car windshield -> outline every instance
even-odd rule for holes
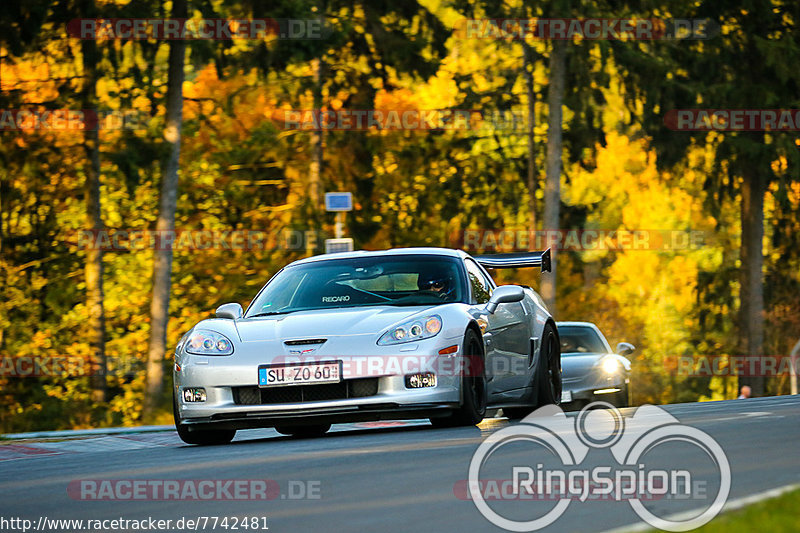
[[[586,326],[559,326],[558,331],[561,343],[561,352],[563,356],[578,355],[589,353],[605,353],[608,351],[600,337],[594,329]]]
[[[399,306],[432,305],[466,301],[466,288],[459,262],[456,258],[442,256],[402,255],[335,259],[311,262],[288,267],[275,276],[253,302],[246,314],[248,318],[299,311],[317,309],[387,305]]]

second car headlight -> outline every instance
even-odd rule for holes
[[[606,374],[613,374],[617,373],[622,370],[623,366],[616,358],[610,357],[606,357],[601,360],[600,366]]]
[[[394,327],[381,336],[377,343],[380,345],[390,345],[416,341],[430,338],[438,334],[442,328],[442,319],[437,315],[431,315],[410,320]]]
[[[227,337],[219,333],[208,330],[199,329],[192,332],[185,344],[185,348],[188,353],[198,355],[231,355],[233,352],[233,344]]]

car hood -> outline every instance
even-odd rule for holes
[[[236,320],[236,326],[241,342],[257,342],[261,341],[301,339],[320,337],[363,335],[369,334],[376,335],[393,325],[424,311],[432,309],[437,306],[415,306],[411,307],[372,306],[357,308],[340,308],[300,311],[282,315]]]
[[[561,360],[563,379],[568,380],[572,378],[577,378],[582,377],[591,372],[599,360],[608,354],[602,353],[591,353],[587,354],[562,355]]]

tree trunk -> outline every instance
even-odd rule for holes
[[[4,238],[4,220],[5,218],[2,199],[3,184],[3,180],[0,178],[0,257],[2,257],[2,245]],[[6,57],[6,55],[0,54],[0,87],[2,87],[2,79],[3,61]],[[0,106],[6,106],[9,102],[3,97],[0,101]],[[1,341],[0,343],[0,350],[3,347]],[[0,341],[3,339],[0,336]]]
[[[166,120],[164,136],[169,148],[169,154],[164,166],[160,197],[159,213],[156,228],[160,235],[174,235],[177,198],[183,103],[182,86],[184,80],[185,42],[181,40],[172,40],[170,44],[168,64],[168,80],[166,110]],[[151,326],[147,366],[147,384],[145,400],[145,415],[151,415],[163,396],[163,366],[167,350],[166,345],[173,252],[171,245],[162,245],[155,250],[153,282],[153,292],[151,304]],[[172,18],[183,19],[187,18],[187,0],[174,0]]]
[[[320,235],[322,227],[321,188],[324,160],[324,131],[321,126],[319,129],[312,132],[311,139],[312,156],[309,171],[309,180],[310,222],[316,235]],[[312,61],[313,78],[314,82],[313,91],[313,102],[314,112],[319,114],[320,127],[322,118],[324,71],[325,65],[323,59],[319,58]],[[318,251],[307,243],[306,253],[312,255]],[[313,241],[318,243],[318,238]]]
[[[323,159],[323,130],[321,127],[312,133],[312,157],[309,176],[309,197],[315,214],[320,210],[320,188]],[[323,82],[322,71],[324,67],[322,59],[313,59],[312,64],[314,81],[313,98],[313,102],[315,113],[320,113],[320,121],[323,102],[322,87]]]
[[[548,132],[546,162],[546,180],[544,194],[544,206],[543,231],[554,231],[559,229],[560,196],[560,182],[562,166],[562,108],[564,92],[566,61],[566,41],[554,40],[549,62],[550,77],[547,96],[548,102]],[[551,249],[552,272],[543,274],[541,294],[551,314],[557,315],[556,298],[557,249]]]
[[[797,376],[798,372],[798,358],[800,358],[800,340],[798,340],[790,354],[792,366],[790,381],[790,393],[794,395],[798,394],[798,380]]]
[[[743,178],[741,190],[741,227],[740,314],[740,328],[744,353],[750,357],[763,357],[764,331],[764,299],[762,274],[763,266],[763,211],[764,187],[763,181],[757,171],[749,171]],[[747,385],[751,387],[753,396],[762,396],[765,391],[765,380],[763,376],[748,376],[739,379],[739,386]]]
[[[107,388],[106,383],[107,365],[105,347],[106,330],[104,308],[103,267],[103,251],[97,247],[88,247],[85,266],[86,294],[88,317],[89,342],[91,349],[91,396],[93,401],[99,403],[107,401]],[[84,130],[83,146],[88,160],[86,167],[85,197],[88,225],[93,232],[101,232],[104,228],[101,210],[100,183],[99,122],[96,127]],[[81,42],[83,74],[83,80],[81,104],[84,111],[97,112],[96,92],[98,55],[96,41],[88,39]],[[94,0],[89,0],[85,3],[84,12],[90,14],[96,12]]]
[[[535,109],[536,101],[534,87],[534,74],[535,64],[533,51],[529,43],[523,42],[523,73],[526,81],[527,97],[527,127],[528,161],[527,171],[528,205],[530,216],[530,223],[529,228],[532,232],[536,230],[536,176],[535,143],[534,131],[536,122]]]

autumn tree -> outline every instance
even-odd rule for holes
[[[166,101],[166,119],[164,133],[164,139],[169,149],[163,168],[158,218],[156,228],[159,233],[169,235],[175,232],[175,215],[177,206],[183,108],[183,93],[185,50],[185,42],[182,38],[170,41],[167,70],[168,74]],[[172,246],[163,246],[156,249],[153,274],[153,294],[150,307],[151,327],[147,361],[146,416],[158,404],[163,393],[163,362],[166,351],[173,254]],[[171,18],[176,19],[186,19],[188,14],[187,0],[173,0]]]
[[[106,325],[104,303],[103,276],[104,272],[103,257],[103,250],[98,247],[88,247],[86,254],[86,262],[85,271],[89,317],[88,325],[92,349],[92,395],[95,402],[103,402],[107,399],[106,382],[107,365],[106,360]],[[101,208],[101,177],[99,127],[99,123],[94,127],[84,129],[84,148],[88,162],[85,166],[86,183],[85,190],[88,227],[95,235],[104,230]],[[98,71],[99,57],[96,39],[82,39],[81,46],[83,81],[81,91],[81,109],[92,111],[98,116],[97,82],[100,75]],[[94,0],[85,0],[78,11],[93,19],[97,14]]]
[[[793,109],[798,107],[800,76],[790,65],[800,52],[795,35],[800,14],[800,4],[771,1],[729,2],[708,4],[651,2],[644,4],[676,17],[711,21],[705,27],[707,34],[693,36],[688,40],[665,40],[627,48],[617,45],[617,59],[626,74],[628,93],[646,100],[641,119],[659,151],[659,164],[665,169],[684,155],[692,143],[705,145],[714,152],[716,165],[707,178],[707,189],[719,191],[724,196],[734,194],[739,199],[741,228],[739,282],[739,317],[740,351],[757,356],[764,354],[764,196],[770,184],[777,182],[782,189],[787,186],[786,176],[777,174],[782,163],[794,167],[800,160],[793,137],[787,133],[764,131],[729,131],[719,134],[670,130],[665,123],[665,114],[671,110],[688,109]],[[751,386],[756,396],[765,393],[765,378],[748,376],[739,381]]]

